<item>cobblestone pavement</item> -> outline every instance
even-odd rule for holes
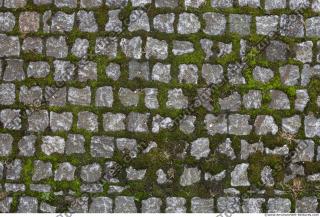
[[[320,80],[320,0],[0,0],[0,212],[256,212],[319,212],[320,180]]]

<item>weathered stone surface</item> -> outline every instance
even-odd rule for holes
[[[187,108],[188,104],[188,97],[184,96],[182,89],[173,89],[168,91],[168,99],[166,103],[166,105],[168,108],[181,109]]]
[[[290,109],[290,102],[288,97],[287,94],[281,91],[277,90],[270,90],[271,97],[271,101],[269,105],[269,106],[271,109],[280,110],[285,110]]]
[[[160,209],[162,205],[162,202],[160,198],[152,197],[145,200],[142,200],[142,205],[141,212],[144,213],[160,213]]]
[[[235,33],[236,33],[242,36],[249,35],[250,33],[251,16],[250,15],[236,14],[230,14],[229,16],[230,28],[230,32]]]
[[[96,114],[91,112],[83,111],[85,112],[79,112],[78,114],[78,118],[77,127],[80,129],[82,129],[93,132],[97,132],[98,130],[98,118]]]
[[[214,203],[213,199],[205,199],[197,197],[193,197],[191,200],[191,211],[194,213],[213,213]]]
[[[240,212],[240,198],[238,197],[219,197],[217,200],[217,208],[218,212],[223,213],[236,213]]]
[[[173,43],[173,47],[172,51],[174,55],[181,55],[194,52],[194,47],[192,42],[186,41],[182,41],[174,40]]]
[[[209,143],[210,143],[208,138],[199,138],[191,143],[191,149],[190,154],[193,156],[198,160],[202,158],[206,158],[209,154],[210,152]]]
[[[300,78],[300,74],[299,67],[295,65],[286,65],[279,68],[280,76],[282,83],[287,86],[293,86],[298,84]]]
[[[41,181],[41,180],[50,178],[53,175],[52,170],[52,164],[50,162],[46,162],[38,160],[34,161],[34,171],[32,177],[32,181]]]
[[[61,33],[68,32],[72,31],[73,27],[74,27],[75,13],[70,14],[59,11],[57,13],[52,16],[51,25],[51,32],[57,32]]]
[[[241,140],[241,159],[246,160],[248,159],[251,154],[256,154],[254,153],[259,152],[263,153],[264,151],[264,144],[261,142],[253,143],[251,144],[249,143],[245,140]]]
[[[122,196],[117,196],[115,199],[115,205],[114,212],[117,213],[135,213],[137,212],[137,208],[135,204],[134,197]]]
[[[266,35],[270,36],[278,31],[279,18],[277,15],[274,15],[270,16],[260,16],[256,17],[256,32],[257,34]]]
[[[257,135],[266,135],[270,133],[270,134],[275,135],[278,131],[278,127],[276,123],[275,122],[273,117],[268,115],[258,115],[255,120],[254,127],[255,127],[255,131]]]
[[[230,138],[227,138],[225,142],[222,143],[218,146],[217,151],[222,154],[224,154],[232,160],[234,160],[236,157],[234,150],[232,147],[232,142]]]
[[[15,56],[19,56],[20,54],[20,45],[19,38],[15,36],[8,36],[4,34],[0,34],[0,57],[6,57]]]
[[[274,62],[277,61],[283,61],[287,60],[288,56],[289,46],[285,43],[280,41],[272,40],[265,50],[265,52],[267,60]]]
[[[95,102],[96,106],[101,107],[112,107],[114,101],[113,94],[113,88],[110,86],[106,86],[104,87],[99,87],[96,92]]]
[[[89,212],[92,213],[111,213],[112,211],[112,205],[113,203],[111,198],[105,197],[96,197],[92,198],[92,201],[89,208]]]
[[[206,24],[206,26],[204,30],[203,29],[204,33],[205,33],[209,35],[221,35],[225,33],[226,27],[226,19],[224,15],[219,13],[214,13],[208,12],[203,14],[203,19],[205,20]]]
[[[16,19],[14,15],[10,12],[6,12],[2,13],[1,11],[0,16],[0,24],[1,22],[0,28],[0,32],[8,32],[12,31],[15,25],[16,21],[15,21]]]
[[[166,207],[165,212],[168,213],[185,213],[186,211],[186,206],[185,208],[186,203],[186,199],[181,197],[167,197],[166,200]]]
[[[297,200],[296,204],[296,208],[295,212],[298,213],[315,213],[317,212],[318,204],[317,198],[314,196],[310,197],[304,197],[299,200]]]
[[[80,176],[83,181],[88,182],[97,182],[100,178],[102,174],[102,170],[100,165],[96,163],[87,165],[81,167],[81,171]]]
[[[242,209],[243,212],[246,213],[262,213],[263,211],[262,205],[265,203],[265,199],[263,198],[247,198],[243,200]]]
[[[250,186],[250,183],[248,179],[247,172],[249,165],[250,164],[244,163],[236,165],[234,169],[231,173],[231,186]]]
[[[154,29],[161,32],[168,33],[172,33],[174,32],[174,28],[175,14],[171,13],[167,14],[159,14],[154,17],[153,22]]]
[[[304,31],[304,21],[303,16],[299,14],[297,15],[293,14],[291,15],[287,15],[283,14],[285,15],[281,15],[280,20],[280,33],[282,36],[297,37],[304,37],[305,32]]]
[[[254,79],[263,83],[267,83],[268,82],[274,77],[274,73],[271,69],[258,66],[256,66],[253,71],[253,77]]]
[[[54,176],[54,180],[57,181],[61,181],[65,180],[66,181],[70,181],[74,180],[74,178],[76,167],[71,164],[68,162],[63,162],[65,163],[61,163],[58,165],[58,169],[55,171]]]
[[[241,95],[237,92],[233,92],[232,94],[227,97],[223,98],[219,98],[219,102],[220,108],[221,110],[230,111],[236,111],[240,110],[241,104]]]
[[[37,198],[33,197],[25,196],[24,197],[20,197],[19,201],[18,208],[17,212],[20,213],[36,213],[38,209],[38,202]]]
[[[0,135],[0,142],[1,140],[0,147],[0,155],[3,156],[7,156],[11,153],[12,149],[13,138],[10,134],[6,134],[2,133]]]
[[[150,31],[149,18],[146,12],[142,10],[133,10],[130,15],[130,22],[128,28],[129,31],[132,32],[141,30],[144,31],[148,32]]]
[[[250,116],[248,115],[233,114],[228,116],[230,117],[228,118],[229,122],[228,130],[229,134],[236,135],[249,135],[252,129],[252,127],[249,123]]]
[[[200,29],[201,25],[199,19],[195,14],[189,13],[183,13],[179,15],[179,18],[177,30],[179,34],[188,34],[197,33]]]
[[[110,158],[113,156],[115,144],[114,145],[114,140],[112,137],[98,136],[93,136],[91,139],[91,145],[90,152],[93,157],[99,157]]]
[[[297,134],[302,124],[301,123],[301,119],[299,115],[294,115],[294,116],[282,119],[282,130],[286,133],[293,134]]]
[[[189,167],[191,168],[184,167],[184,170],[181,176],[180,177],[180,185],[183,186],[189,186],[194,184],[200,181],[200,179],[201,171],[196,167]]]
[[[291,208],[291,201],[289,199],[283,198],[270,198],[268,201],[267,208],[267,212],[270,213],[286,213],[290,212]]]

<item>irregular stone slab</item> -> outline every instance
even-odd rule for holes
[[[190,168],[184,167],[184,169],[183,173],[180,178],[180,185],[183,186],[189,186],[194,184],[200,181],[200,179],[201,171],[196,167]]]
[[[229,134],[234,135],[249,135],[252,129],[252,127],[249,123],[250,117],[249,115],[231,114],[233,115],[229,115],[228,120],[229,120],[229,124],[228,129]]]
[[[52,172],[52,164],[50,162],[46,162],[38,160],[34,161],[34,168],[32,177],[32,181],[40,181],[44,179],[48,179],[48,178],[52,177],[53,173]]]
[[[191,200],[191,212],[196,213],[213,213],[214,203],[213,199],[205,199],[197,197],[193,197]]]
[[[194,52],[194,47],[192,42],[186,41],[180,41],[174,40],[173,43],[173,47],[172,51],[174,55],[183,55],[185,54]]]
[[[48,126],[49,128],[49,115],[47,111],[45,110],[41,110],[37,111],[33,111],[35,112],[27,111],[28,119],[28,130],[34,132],[41,132],[45,131]]]
[[[270,187],[274,186],[275,181],[274,180],[274,179],[272,175],[272,171],[273,171],[270,166],[265,166],[261,171],[261,179],[262,183],[268,187]]]
[[[131,158],[136,158],[138,153],[138,149],[137,142],[135,139],[121,138],[117,138],[116,141],[117,148],[124,154],[126,154],[128,153]]]
[[[74,24],[75,17],[75,13],[70,14],[59,11],[57,13],[52,16],[51,23],[51,29],[50,27],[51,32],[58,32],[60,33],[71,32],[73,28]]]
[[[311,41],[308,41],[304,42],[296,44],[295,49],[296,55],[295,59],[303,63],[311,63],[312,61],[313,53],[312,48],[313,50],[313,42]]]
[[[305,24],[306,32],[306,36],[309,37],[318,37],[320,36],[320,32],[319,28],[320,24],[320,18],[318,15],[317,17],[313,17],[306,19]]]
[[[204,123],[206,124],[206,128],[208,132],[209,135],[221,134],[225,134],[228,133],[228,124],[227,120],[226,115],[222,114],[215,116],[211,114],[207,114],[205,118]]]
[[[209,155],[210,151],[209,143],[210,143],[208,138],[199,138],[191,143],[191,149],[190,154],[196,158],[198,160],[202,158],[205,158]]]
[[[70,87],[68,93],[68,99],[69,103],[73,104],[74,105],[86,106],[90,105],[91,101],[91,90],[89,86],[86,87],[81,89]]]
[[[253,77],[254,79],[263,83],[267,83],[268,82],[272,79],[273,79],[274,75],[274,73],[271,69],[258,66],[256,66],[253,71]]]
[[[105,31],[110,32],[121,32],[122,30],[122,22],[119,18],[119,13],[120,15],[121,10],[110,10],[109,12],[108,10],[108,15],[109,19],[105,26]]]
[[[265,0],[265,9],[268,10],[279,9],[286,8],[286,0]]]
[[[145,114],[142,113],[130,112],[127,117],[127,130],[131,132],[148,132],[148,123],[149,113],[145,113]]]
[[[40,17],[38,13],[36,12],[21,12],[19,18],[19,26],[20,32],[28,33],[33,32],[37,32],[40,26]]]
[[[65,145],[65,141],[64,138],[57,136],[44,136],[42,139],[41,149],[46,155],[50,155],[54,153],[63,154],[64,152]]]
[[[142,40],[140,36],[136,37],[134,37],[130,39],[126,39],[126,38],[121,39],[120,44],[120,48],[121,46],[123,53],[127,56],[125,57],[136,59],[141,59],[142,55]]]
[[[94,113],[85,111],[83,112],[79,112],[78,114],[78,118],[77,127],[78,129],[82,129],[93,132],[98,132],[98,116]]]
[[[208,12],[203,14],[203,19],[205,20],[206,24],[206,26],[203,32],[209,35],[221,35],[225,33],[226,29],[226,23],[227,23],[226,19],[224,15],[219,13],[214,13]]]
[[[25,72],[23,67],[24,61],[20,59],[7,59],[6,62],[7,64],[3,74],[3,80],[6,81],[21,81],[25,79]]]
[[[299,162],[309,161],[309,162],[313,161],[314,155],[314,145],[315,145],[313,140],[297,140],[297,145],[295,149],[295,154],[292,159],[293,164],[294,163]]]
[[[103,127],[105,131],[118,131],[125,130],[125,123],[126,115],[119,113],[114,114],[109,112],[103,115]]]
[[[286,133],[293,134],[297,134],[302,124],[301,123],[301,119],[299,115],[294,115],[294,116],[282,119],[282,130]]]
[[[114,139],[113,137],[97,136],[93,136],[91,139],[91,143],[90,152],[93,158],[94,157],[112,158],[114,151]]]
[[[264,146],[263,142],[251,143],[253,144],[251,144],[244,140],[241,140],[241,159],[246,160],[248,159],[250,155],[257,153],[255,152],[259,152],[263,153],[264,151]]]
[[[118,46],[118,39],[115,37],[99,37],[96,39],[95,50],[95,54],[100,55],[106,56],[111,59],[112,59],[116,58],[117,54]]]
[[[165,83],[169,83],[171,79],[171,75],[170,73],[171,69],[171,65],[169,64],[156,63],[153,67],[152,72],[152,80],[161,82]]]
[[[79,58],[83,58],[86,57],[89,46],[89,41],[86,39],[77,38],[74,43],[71,49],[71,53],[77,57]]]
[[[60,82],[65,82],[71,80],[73,80],[75,68],[74,64],[73,64],[69,61],[56,60],[53,62],[55,70],[54,73],[54,80]]]
[[[275,135],[278,131],[278,127],[273,117],[268,115],[258,115],[255,120],[254,126],[255,128],[255,133],[258,135],[266,135],[270,133],[273,135]]]
[[[249,35],[251,31],[250,28],[251,21],[251,17],[250,15],[236,14],[230,14],[229,16],[230,28],[230,32],[239,34],[241,36]]]
[[[20,54],[20,45],[19,38],[14,36],[8,36],[4,34],[0,34],[0,57],[6,57],[15,56],[19,56]]]
[[[61,181],[65,180],[66,181],[70,181],[74,180],[74,176],[76,168],[76,167],[71,164],[68,162],[63,162],[65,163],[61,163],[58,165],[58,169],[55,171],[54,176],[54,180],[57,181]]]
[[[182,35],[196,33],[200,30],[201,26],[199,19],[195,14],[191,13],[183,13],[179,15],[179,18],[177,30],[179,34],[184,34]]]
[[[313,196],[311,197],[304,197],[299,200],[296,201],[296,208],[295,212],[298,213],[316,213],[317,211],[318,204],[317,197]]]
[[[28,77],[39,78],[44,78],[49,75],[50,69],[50,65],[46,62],[42,61],[39,61],[35,62],[30,62],[27,69],[27,75]]]
[[[227,97],[223,98],[219,98],[219,102],[220,108],[222,111],[239,111],[241,107],[241,95],[237,92],[233,92],[232,94]]]
[[[0,104],[3,105],[10,105],[14,104],[16,98],[15,91],[15,85],[11,83],[1,83],[0,86]]]
[[[224,154],[232,160],[234,160],[236,157],[234,150],[232,147],[232,142],[230,138],[228,138],[224,141],[226,142],[221,143],[216,150],[220,153],[223,154]]]
[[[160,213],[160,209],[162,205],[162,202],[160,198],[152,197],[145,200],[142,200],[142,205],[141,212],[144,213]]]
[[[240,198],[238,197],[219,197],[217,200],[217,209],[219,213],[239,213],[240,211]]]
[[[139,79],[148,81],[150,78],[149,66],[149,62],[140,62],[133,60],[129,62],[129,80]]]
[[[159,14],[154,17],[153,22],[154,29],[160,32],[169,33],[174,33],[174,28],[175,14],[173,13],[169,13],[167,14]]]
[[[22,156],[28,157],[33,156],[36,150],[35,149],[35,145],[37,137],[33,135],[29,135],[31,136],[25,136],[20,139],[18,143],[19,154],[17,155]]]
[[[50,125],[51,129],[53,132],[60,131],[68,131],[71,129],[73,121],[73,116],[71,112],[66,112],[60,113],[50,112]]]
[[[268,36],[273,34],[277,32],[278,30],[279,18],[277,15],[274,15],[270,16],[257,16],[256,19],[256,32],[257,34],[266,35]]]
[[[186,206],[185,208],[186,203],[186,199],[181,197],[167,197],[166,200],[166,207],[165,212],[168,213],[185,213],[186,211]]]
[[[268,201],[267,208],[268,208],[267,212],[270,213],[290,213],[291,211],[291,201],[289,199],[283,198],[270,198]]]
[[[79,10],[81,11],[78,11],[77,16],[79,24],[79,30],[82,32],[97,32],[98,30],[98,26],[95,19],[93,11],[87,12],[83,10]]]
[[[281,67],[280,66],[279,70],[281,81],[284,85],[289,86],[299,85],[298,84],[300,78],[300,74],[299,67],[295,65],[286,65]]]
[[[65,147],[65,152],[67,155],[74,154],[80,154],[85,153],[85,149],[84,146],[85,140],[84,136],[83,136],[79,134],[68,134],[68,135]]]
[[[81,171],[80,176],[83,181],[88,182],[90,183],[99,181],[99,178],[100,180],[102,174],[102,170],[100,165],[96,163],[94,163],[92,164],[86,165],[81,167]]]
[[[224,73],[223,67],[220,65],[204,64],[202,67],[202,78],[205,79],[205,80],[208,85],[213,84],[220,84],[224,80],[224,76],[223,71]]]
[[[138,31],[140,30],[148,32],[150,31],[149,18],[146,12],[142,10],[133,10],[130,15],[130,20],[129,24],[128,29],[130,32]]]
[[[25,196],[24,197],[20,197],[19,202],[18,208],[17,212],[20,213],[36,213],[38,210],[38,202],[37,198],[33,197]]]
[[[179,73],[178,78],[180,83],[193,84],[197,84],[198,82],[198,68],[196,65],[192,64],[182,64],[180,65],[179,66]]]
[[[299,37],[304,37],[305,32],[304,31],[304,21],[303,16],[299,15],[301,14],[295,15],[296,14],[289,15],[283,14],[285,15],[281,15],[280,20],[280,34],[283,36],[294,37],[301,38]]]
[[[93,200],[92,201],[89,208],[89,212],[92,213],[112,213],[112,206],[113,202],[111,198],[107,197],[95,197],[91,199]]]
[[[267,60],[274,62],[279,61],[286,61],[288,58],[289,46],[285,43],[281,41],[271,40],[269,44],[265,50],[265,53]]]
[[[167,58],[168,56],[168,45],[166,41],[165,40],[161,40],[155,39],[151,37],[147,37],[146,45],[145,49],[145,53],[146,59],[154,58],[156,59],[163,60]]]
[[[135,169],[131,166],[128,168],[126,168],[127,178],[129,180],[140,180],[144,179],[145,175],[147,170],[145,169],[141,170],[137,170]]]
[[[182,89],[173,89],[168,91],[168,99],[166,103],[166,105],[168,108],[179,109],[183,109],[187,108],[188,104],[188,97],[184,96]]]
[[[8,32],[12,31],[14,27],[16,22],[15,19],[16,19],[14,15],[10,12],[1,12],[0,15],[0,24],[1,22],[0,28],[0,32]]]
[[[270,90],[271,100],[270,105],[269,103],[269,108],[277,110],[286,110],[290,109],[290,102],[288,97],[287,94],[281,91],[277,90]]]
[[[195,124],[194,123],[196,120],[196,116],[192,116],[188,115],[186,116],[184,116],[179,122],[179,127],[180,131],[181,131],[186,134],[190,134],[194,132],[195,128]]]
[[[236,165],[234,169],[231,173],[231,186],[250,186],[250,182],[249,182],[247,174],[247,170],[249,166],[249,164],[245,163],[240,164]]]
[[[242,211],[245,213],[262,213],[263,211],[262,206],[264,202],[265,204],[265,199],[263,198],[246,198],[244,199],[243,200]]]
[[[117,196],[115,199],[115,204],[114,213],[136,213],[137,211],[136,205],[135,204],[134,197],[122,196]]]
[[[309,138],[314,138],[312,137],[319,136],[320,134],[320,119],[317,119],[312,113],[306,116],[305,117],[304,122],[304,126],[305,136]]]

